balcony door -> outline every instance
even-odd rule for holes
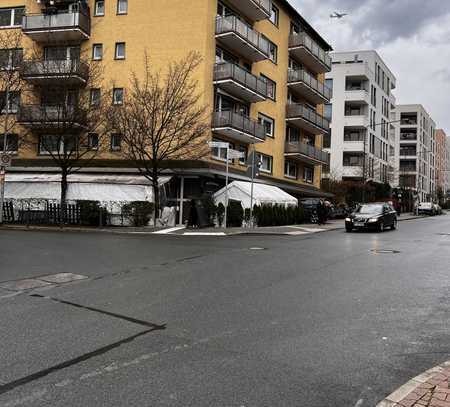
[[[54,60],[61,61],[65,60],[72,61],[79,61],[80,57],[80,47],[44,47],[44,59],[48,61],[49,60]]]
[[[231,111],[240,115],[248,117],[250,112],[249,106],[234,99],[218,92],[217,91],[215,99],[215,111],[220,112],[227,112]]]

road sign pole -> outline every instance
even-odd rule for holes
[[[1,166],[0,169],[0,225],[4,224],[3,223],[3,206],[4,202],[5,184],[5,167]]]
[[[254,227],[253,216],[253,203],[254,187],[255,167],[255,147],[253,143],[252,157],[251,174],[251,188],[250,207],[250,224],[252,228]]]
[[[229,144],[226,150],[227,151],[226,156],[226,175],[225,194],[225,207],[224,220],[225,228],[227,228],[227,224],[228,206],[228,192],[229,172]]]

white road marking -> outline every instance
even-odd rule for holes
[[[154,234],[167,234],[178,231],[179,230],[185,229],[185,226],[177,226],[179,227],[168,228],[170,229],[165,229],[155,232],[152,233]]]
[[[309,234],[309,232],[301,231],[297,231],[293,232],[288,232],[285,234],[290,235],[302,235]]]
[[[359,399],[355,405],[354,407],[361,407],[363,405],[364,401],[363,399]]]
[[[311,228],[307,228],[301,227],[301,228],[298,229],[302,229],[300,230],[305,231],[311,233],[316,233],[326,231],[326,229],[314,228],[315,229]]]
[[[186,232],[182,234],[185,236],[225,236],[227,235],[223,232]]]

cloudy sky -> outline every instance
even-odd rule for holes
[[[440,127],[444,128],[450,136],[450,0],[291,0],[291,2],[300,12],[331,44],[336,51],[376,49],[398,79],[396,93],[398,103],[421,103]],[[334,11],[350,13],[343,20],[330,19],[329,15]]]

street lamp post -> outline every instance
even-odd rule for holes
[[[8,132],[9,109],[9,85],[7,82],[5,93],[5,119],[4,117],[5,122],[3,140],[3,151],[1,156],[6,156],[7,152],[7,139],[9,131]],[[5,190],[5,181],[6,165],[0,162],[0,225],[3,224],[3,210]]]

